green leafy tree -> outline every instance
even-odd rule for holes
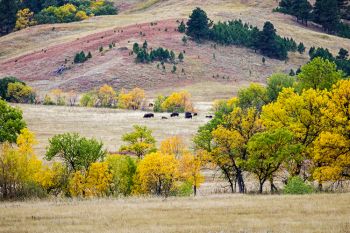
[[[122,151],[126,151],[134,153],[138,158],[142,158],[147,154],[155,151],[155,142],[156,142],[153,136],[152,135],[152,131],[145,126],[135,125],[134,126],[133,125],[134,131],[130,133],[127,133],[122,136],[122,140],[128,144],[123,146],[119,149]]]
[[[266,86],[267,91],[267,95],[270,102],[277,100],[277,98],[280,92],[285,88],[293,87],[294,84],[296,80],[294,77],[281,73],[277,73],[272,75],[267,79],[267,88]]]
[[[15,77],[9,76],[10,77],[5,77],[1,79],[0,80],[0,98],[5,99],[3,100],[8,100],[7,94],[8,92],[8,87],[9,83],[20,83],[24,84],[25,83],[21,81]]]
[[[66,133],[64,134],[55,135],[55,136],[49,140],[49,146],[46,152],[45,158],[50,161],[55,158],[60,158],[66,165],[69,171],[77,171],[83,169],[88,170],[90,164],[102,159],[103,159],[106,153],[103,149],[103,144],[94,139],[90,139],[80,136],[76,133]]]
[[[20,109],[12,107],[4,101],[0,99],[0,143],[7,142],[5,141],[12,143],[16,142],[17,138],[20,133],[21,130],[26,127],[26,124],[22,117],[22,113]]]
[[[298,176],[294,176],[288,180],[287,184],[284,188],[283,193],[286,194],[293,194],[297,195],[304,194],[309,194],[313,192],[313,187],[307,184]]]
[[[191,37],[197,41],[199,41],[203,39],[207,39],[209,35],[209,29],[211,25],[210,19],[207,16],[206,12],[199,8],[196,8],[192,13],[187,23],[187,29],[186,34]]]
[[[238,101],[237,105],[241,108],[244,109],[253,108],[259,110],[257,111],[261,111],[263,105],[267,104],[269,102],[266,88],[259,84],[252,83],[248,88],[243,88],[238,91]]]
[[[319,57],[317,57],[307,64],[301,67],[301,71],[298,75],[298,88],[301,90],[310,88],[323,90],[324,89],[330,90],[335,83],[343,77],[342,72],[337,70],[336,64],[334,63]]]
[[[112,180],[113,184],[112,189],[113,194],[118,196],[119,195],[127,196],[131,194],[133,185],[134,185],[133,178],[136,172],[136,165],[135,160],[128,156],[116,155],[109,155],[106,159],[109,169],[112,175]]]
[[[256,134],[252,137],[248,143],[248,153],[249,155],[247,160],[242,162],[242,166],[244,166],[246,170],[253,173],[257,178],[259,182],[259,192],[262,193],[264,184],[268,179],[273,185],[273,178],[276,172],[278,172],[281,166],[286,160],[289,155],[300,152],[299,151],[300,146],[292,144],[293,138],[293,134],[287,130],[281,128],[276,130],[263,132]]]

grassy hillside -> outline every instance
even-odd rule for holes
[[[200,44],[190,42],[185,47],[181,41],[183,34],[173,31],[177,26],[176,20],[187,18],[194,7],[199,6],[208,12],[209,17],[216,21],[240,18],[247,22],[262,27],[263,23],[268,20],[274,23],[280,35],[292,37],[298,42],[303,41],[307,48],[311,46],[319,46],[326,47],[335,53],[342,47],[350,49],[349,40],[325,34],[312,27],[306,28],[296,23],[292,17],[271,12],[276,5],[276,1],[181,1],[177,0],[159,1],[150,0],[144,1],[131,0],[133,1],[115,1],[122,11],[119,15],[94,17],[85,21],[65,24],[35,26],[0,38],[0,76],[13,75],[26,81],[40,92],[44,92],[56,88],[71,90],[86,91],[107,83],[118,89],[139,86],[148,90],[163,89],[170,86],[177,87],[192,85],[203,81],[232,86],[237,86],[244,82],[258,82],[265,83],[266,77],[275,72],[288,72],[291,68],[296,69],[307,61],[307,55],[291,54],[290,59],[286,62],[268,59],[264,66],[261,61],[262,56],[244,48],[219,46],[215,50],[210,43]],[[176,74],[171,73],[171,65],[167,65],[166,72],[156,68],[156,63],[146,65],[134,64],[134,56],[128,56],[134,42],[142,43],[146,39],[150,47],[156,47],[161,46],[179,52],[185,50],[185,61],[178,65]],[[71,64],[75,53],[83,50],[92,52],[93,58],[87,62],[79,65]],[[61,75],[54,75],[53,71],[66,61],[70,68]],[[116,47],[109,51],[108,44],[116,41]],[[105,51],[101,53],[97,52],[100,46],[104,46]],[[149,22],[157,22],[157,26],[151,26]],[[146,36],[140,36],[141,31]]]
[[[31,232],[129,232],[150,232],[154,233],[177,232],[282,232],[333,232],[344,233],[349,232],[350,198],[349,194],[324,194],[322,195],[294,196],[244,196],[238,195],[232,196],[215,196],[192,198],[172,198],[164,200],[154,198],[107,200],[61,201],[19,202],[0,203],[0,232],[12,233]]]

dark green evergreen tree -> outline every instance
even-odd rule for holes
[[[348,51],[346,49],[342,48],[341,48],[338,53],[338,54],[336,58],[342,60],[347,60],[349,55]]]
[[[185,33],[186,29],[186,26],[184,22],[185,21],[181,21],[180,26],[179,24],[178,31],[181,33]]]
[[[335,33],[340,22],[340,14],[337,0],[316,0],[315,6],[314,9],[314,16],[315,22],[321,24],[324,30],[329,33]]]
[[[303,43],[301,42],[300,42],[297,49],[300,54],[303,54],[305,51],[305,47]]]
[[[10,33],[13,29],[15,25],[16,21],[16,14],[19,8],[19,1],[17,0],[0,0],[0,35],[4,35]]]
[[[192,13],[187,23],[187,29],[186,34],[191,37],[195,40],[199,41],[208,38],[210,30],[209,31],[211,24],[212,24],[210,20],[207,16],[206,12],[199,8],[196,8]]]
[[[307,25],[308,22],[311,18],[312,5],[307,1],[309,0],[294,0],[293,3],[292,9],[292,13],[297,19],[297,21],[301,21],[301,23]]]

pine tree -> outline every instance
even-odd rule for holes
[[[171,62],[174,62],[175,60],[176,55],[175,54],[172,50],[170,53],[170,58]]]
[[[347,60],[349,55],[348,51],[346,49],[342,48],[341,48],[338,53],[338,56],[335,58],[342,60]]]
[[[187,37],[185,36],[183,36],[182,41],[184,44],[185,46],[187,43]]]
[[[301,42],[300,42],[297,49],[300,54],[303,54],[305,51],[305,47],[303,43]]]
[[[315,6],[314,9],[314,16],[315,22],[321,24],[324,30],[329,33],[335,33],[340,22],[340,14],[337,0],[316,0]]]
[[[20,4],[18,0],[1,0],[0,3],[0,35],[2,35],[7,34],[11,32],[15,26],[16,20],[16,15],[19,8],[19,4]]]
[[[148,44],[146,40],[145,40],[143,44],[142,48],[147,50],[148,48]]]
[[[186,29],[186,24],[185,26],[184,21],[181,21],[180,26],[179,24],[178,31],[181,33],[185,33]]]
[[[298,21],[300,20],[302,23],[303,24],[307,25],[308,20],[310,20],[312,7],[308,0],[294,0],[292,8],[292,14],[295,15]]]
[[[181,63],[183,61],[184,57],[183,53],[181,51],[178,56],[178,58],[180,61]]]
[[[187,29],[186,34],[196,40],[199,41],[203,39],[207,39],[209,35],[210,30],[209,29],[211,25],[212,24],[207,16],[206,12],[199,8],[195,8],[190,16],[189,20],[187,23]]]
[[[92,58],[92,55],[90,51],[89,51],[87,56],[85,57],[88,59]]]

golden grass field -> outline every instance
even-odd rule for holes
[[[350,194],[315,194],[303,196],[278,196],[268,195],[264,196],[244,195],[215,195],[203,197],[187,198],[170,198],[166,199],[152,198],[106,199],[82,200],[52,200],[42,201],[8,202],[0,203],[0,233],[23,233],[27,232],[46,233],[63,232],[67,233],[90,232],[153,233],[181,232],[186,233],[219,233],[238,232],[243,233],[258,232],[265,233],[269,232],[282,233],[292,232],[345,233],[350,232]]]

